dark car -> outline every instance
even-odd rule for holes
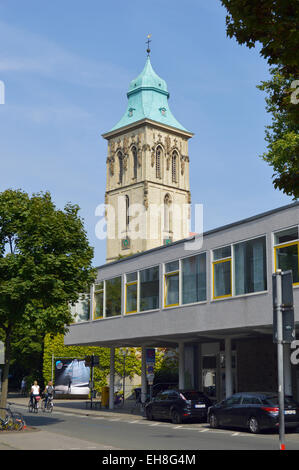
[[[201,392],[192,390],[175,390],[173,389],[164,391],[158,394],[151,401],[146,404],[145,409],[147,419],[151,420],[156,419],[170,419],[174,424],[179,424],[186,420],[195,419],[207,421],[207,413],[208,409],[212,404],[208,397]]]
[[[251,433],[256,433],[266,429],[277,429],[279,425],[279,405],[278,394],[266,392],[256,393],[244,393],[237,393],[215,405],[209,408],[208,413],[208,420],[212,428],[216,428],[221,426],[226,427],[236,427],[248,429]],[[295,428],[299,426],[299,404],[290,397],[285,397],[285,428]]]

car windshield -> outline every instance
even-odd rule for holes
[[[278,395],[274,395],[272,396],[268,396],[263,398],[262,400],[263,404],[271,405],[275,405],[278,406],[279,404],[279,402]],[[286,406],[291,406],[298,407],[298,404],[290,397],[285,397],[285,398],[284,402]]]
[[[202,398],[204,398],[202,393],[195,391],[186,391],[180,393],[188,400],[197,401],[204,399]]]

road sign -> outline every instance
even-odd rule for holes
[[[147,348],[146,351],[146,364],[155,364],[155,349],[153,348]]]
[[[282,323],[282,343],[292,343],[295,339],[294,307],[293,302],[293,280],[292,271],[285,271],[278,274],[273,274],[272,279],[273,291],[273,342],[278,343],[278,315],[281,315]],[[279,299],[279,293],[281,293],[281,299]]]
[[[147,368],[147,374],[154,374],[154,365],[148,365]]]
[[[147,378],[149,385],[153,385],[154,378],[154,374],[147,374]]]

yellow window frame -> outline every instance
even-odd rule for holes
[[[173,272],[167,273],[164,274],[164,307],[167,308],[178,306],[179,306],[179,302],[174,304],[166,304],[167,292],[167,282],[166,282],[168,275],[169,277],[172,276],[179,275],[179,270]]]
[[[291,246],[297,246],[297,250],[298,254],[297,253],[298,261],[298,273],[299,271],[299,241],[295,241],[293,242],[285,243],[278,245],[274,246],[274,267],[275,273],[277,270],[277,249],[285,248]],[[293,285],[298,286],[299,284],[299,282],[293,282]]]
[[[101,294],[102,292],[103,298],[103,312],[104,310],[104,283],[103,286],[100,290],[99,288],[94,290],[94,299],[93,316],[93,320],[103,319],[104,317],[103,315],[99,316],[96,317],[96,305],[95,298],[96,294]]]
[[[137,297],[136,298],[136,305],[137,303],[138,304],[138,285],[138,281],[137,280],[135,281],[131,281],[133,282],[126,283],[125,296],[125,314],[130,314],[137,313],[138,309],[132,311],[127,311],[127,287],[129,286],[136,285],[137,289],[136,290]],[[138,305],[136,306],[138,308]]]
[[[213,299],[219,299],[232,297],[232,259],[231,257],[220,260],[214,261],[213,262],[212,276],[213,290]],[[225,262],[230,262],[230,294],[228,294],[220,296],[215,296],[215,276],[214,269],[216,264],[224,263]]]

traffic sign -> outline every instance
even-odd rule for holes
[[[280,273],[280,275],[274,273],[272,277],[273,293],[273,342],[278,343],[278,320],[277,316],[281,314],[282,322],[282,343],[292,343],[295,339],[294,309],[293,300],[293,280],[292,271],[288,270]]]

